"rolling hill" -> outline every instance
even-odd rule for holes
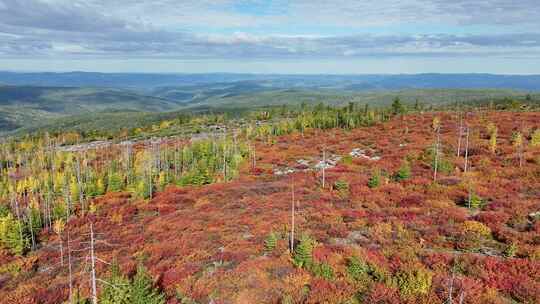
[[[177,102],[157,97],[142,95],[125,90],[113,89],[66,87],[7,86],[6,86],[0,86],[0,131],[7,131],[16,129],[52,119],[74,115],[120,111],[157,112],[170,111],[180,107]]]
[[[168,116],[177,115],[176,111],[187,112],[235,112],[269,106],[292,105],[322,103],[342,105],[352,102],[374,106],[385,106],[390,104],[394,98],[399,97],[403,102],[411,104],[417,102],[428,105],[443,105],[458,102],[483,102],[494,99],[510,98],[523,99],[529,94],[540,100],[534,90],[540,82],[535,76],[463,75],[459,80],[457,75],[434,74],[412,75],[254,75],[244,74],[156,75],[152,78],[145,74],[53,73],[40,74],[33,73],[25,74],[0,72],[0,80],[9,85],[0,85],[0,132],[23,132],[41,129],[115,129],[120,127],[119,123],[130,125],[138,121],[158,121],[161,116],[154,113],[164,113]],[[528,88],[532,90],[502,89],[497,87]],[[84,87],[66,86],[67,84],[84,84]],[[492,86],[499,89],[475,89]],[[95,84],[101,84],[105,87],[91,87]],[[54,86],[37,86],[45,84],[54,84]]]

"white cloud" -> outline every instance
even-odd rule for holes
[[[103,58],[132,58],[221,59],[242,58],[261,59],[267,58],[288,59],[439,56],[539,56],[540,40],[540,9],[537,0],[495,0],[475,1],[457,0],[453,1],[433,0],[366,0],[362,1],[342,0],[329,1],[315,0],[282,1],[272,5],[260,0],[185,0],[181,1],[165,0],[144,1],[136,0],[0,0],[0,55],[5,57],[66,56],[85,58],[91,56]],[[407,34],[379,34],[391,26],[408,27],[411,32],[418,25],[418,32]],[[479,32],[475,34],[475,26],[488,25],[499,29],[503,34]],[[438,34],[427,34],[419,25],[432,24],[444,29]],[[470,34],[458,35],[444,27],[456,27],[471,28]],[[238,4],[246,5],[255,4],[256,10],[243,10]],[[517,25],[521,30],[514,30]]]

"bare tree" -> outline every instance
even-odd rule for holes
[[[433,180],[436,181],[437,179],[438,167],[439,159],[440,139],[440,126],[439,124],[436,128],[436,141],[435,148],[434,165],[434,169]]]
[[[28,207],[26,209],[27,217],[29,221],[30,227],[31,240],[32,244],[31,249],[34,250],[35,250],[36,246],[36,238],[34,234],[33,215],[32,208]]]
[[[323,146],[323,156],[322,173],[322,184],[323,190],[325,187],[325,182],[326,178],[325,174],[326,166],[326,148],[327,147]]]
[[[449,286],[448,297],[446,303],[447,304],[453,304],[453,300],[454,282],[454,274],[452,271],[452,275],[449,282]]]
[[[256,165],[256,149],[255,145],[251,145],[251,150],[250,148],[251,152],[252,164],[252,169],[255,169]]]
[[[291,253],[295,252],[294,251],[294,247],[295,227],[295,195],[294,184],[294,180],[292,180],[291,193],[292,193],[291,208],[291,222],[290,241],[290,245]]]
[[[79,195],[79,203],[81,207],[81,211],[83,215],[85,214],[85,210],[84,197],[84,184],[82,180],[81,173],[81,168],[80,159],[79,155],[77,155],[75,165],[75,170]]]
[[[72,304],[73,304],[73,285],[72,270],[72,266],[71,251],[70,244],[71,240],[70,239],[70,234],[68,229],[67,234],[67,244],[68,264],[69,284],[69,303]]]
[[[459,157],[461,153],[461,143],[463,135],[463,120],[461,115],[459,114],[458,113],[459,117],[458,135],[458,143],[456,156]]]
[[[466,129],[466,143],[465,150],[464,167],[464,172],[466,173],[468,170],[468,163],[469,147],[469,143],[470,129],[468,126]]]
[[[93,304],[97,304],[97,295],[96,274],[95,265],[96,261],[95,250],[94,238],[93,223],[90,223],[90,232],[91,240],[90,238],[91,245],[90,249],[91,257],[91,274],[92,294],[92,302]]]
[[[465,295],[465,292],[463,291],[461,291],[459,299],[459,304],[463,304]]]

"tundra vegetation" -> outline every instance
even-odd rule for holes
[[[352,103],[342,108],[325,105],[271,108],[247,112],[240,118],[229,119],[226,115],[196,115],[168,118],[152,125],[105,134],[97,132],[42,132],[3,140],[0,149],[0,303],[416,303],[540,303],[540,112],[518,107],[510,108],[476,105],[426,111],[419,106],[409,107],[396,98],[389,108],[373,108]],[[188,136],[180,132],[187,125],[193,132]]]

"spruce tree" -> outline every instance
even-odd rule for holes
[[[102,292],[99,298],[99,304],[129,304],[133,303],[131,300],[131,286],[130,281],[121,274],[118,263],[114,261],[111,267],[111,276],[106,280],[108,284],[105,284]]]
[[[165,296],[157,289],[153,287],[153,283],[151,278],[148,274],[146,270],[143,265],[138,265],[137,272],[133,279],[131,286],[130,299],[132,304],[165,304]]]
[[[380,184],[380,174],[379,170],[374,170],[368,182],[368,187],[371,188],[375,188],[379,186]]]
[[[265,241],[265,249],[267,252],[271,252],[276,248],[277,242],[277,235],[273,232],[271,232],[267,237]]]
[[[406,161],[404,161],[399,169],[396,173],[395,175],[395,179],[398,181],[406,180],[406,179],[410,178],[411,174],[411,169],[409,163]]]
[[[11,213],[6,216],[0,218],[0,244],[11,250],[14,254],[21,255],[25,253],[30,247],[31,242],[29,234],[28,226],[23,222],[14,218]]]
[[[314,241],[308,236],[303,235],[301,239],[299,245],[295,248],[294,263],[297,267],[307,268],[311,267],[313,261],[312,254],[313,249],[314,245]]]
[[[121,191],[122,189],[122,180],[120,174],[116,172],[111,172],[109,175],[108,186],[107,190],[109,191],[107,192],[114,192]]]

